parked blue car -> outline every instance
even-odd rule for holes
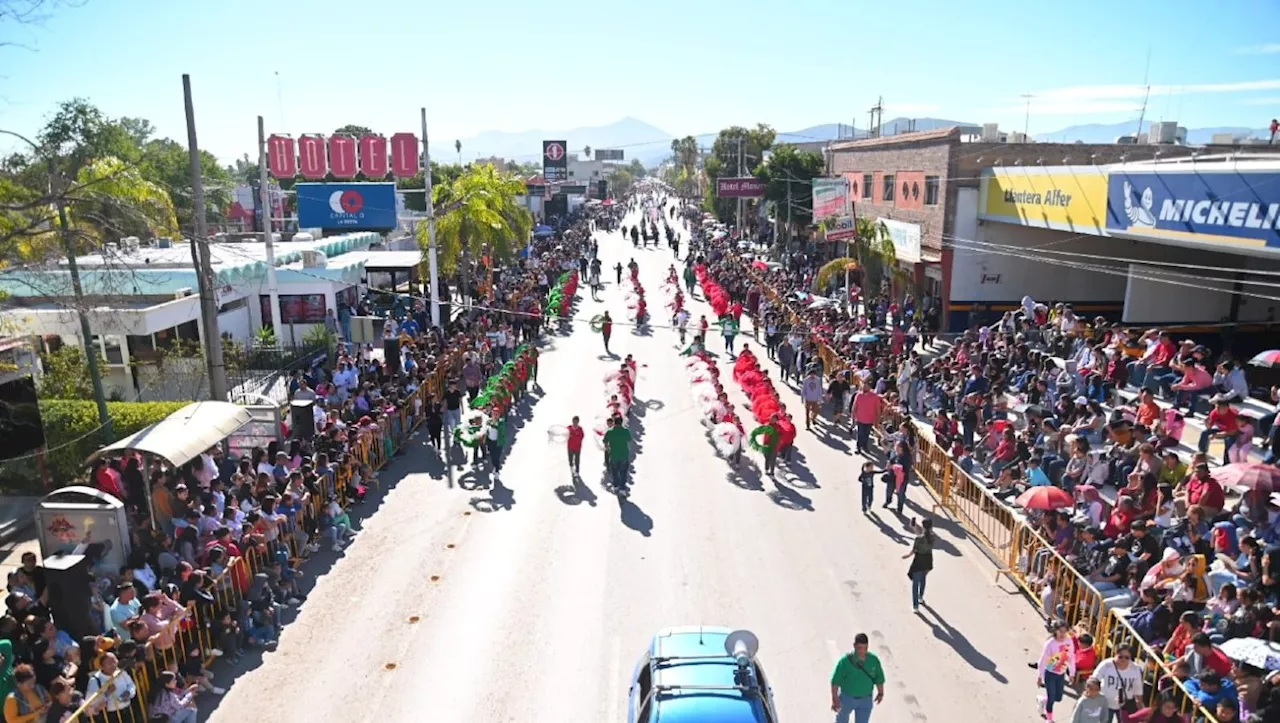
[[[636,665],[629,697],[628,723],[778,723],[770,689],[762,667],[756,658],[759,642],[755,635],[747,631],[721,627],[688,626],[665,629],[658,633]]]

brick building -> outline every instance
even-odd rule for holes
[[[883,220],[891,233],[900,263],[915,281],[916,292],[942,302],[942,319],[949,318],[951,251],[946,240],[957,236],[957,215],[973,215],[982,170],[998,166],[1029,165],[1098,165],[1191,155],[1195,149],[1184,146],[1146,145],[968,142],[959,127],[857,140],[834,141],[829,145],[830,173],[846,177],[856,215]],[[973,200],[966,204],[957,203],[964,189],[970,189]]]

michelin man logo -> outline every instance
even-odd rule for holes
[[[1141,194],[1140,205],[1134,201],[1133,187],[1130,182],[1126,180],[1123,186],[1125,212],[1132,227],[1155,228],[1156,224],[1156,218],[1153,210],[1154,202],[1154,196],[1152,190],[1148,185]]]

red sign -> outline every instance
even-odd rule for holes
[[[335,177],[341,179],[351,179],[355,177],[357,172],[356,141],[354,137],[342,134],[330,136],[328,143],[330,173]]]
[[[401,178],[414,177],[421,169],[421,161],[419,153],[419,144],[415,134],[403,132],[392,135],[390,139],[391,170],[394,176]]]
[[[387,148],[387,141],[385,137],[378,135],[364,135],[358,141],[359,148],[360,170],[370,179],[380,179],[385,177],[389,171]]]
[[[717,178],[716,196],[724,198],[759,198],[765,196],[766,183],[757,178],[749,177],[742,178]]]
[[[271,135],[267,140],[268,168],[271,175],[277,178],[293,178],[297,173],[297,161],[294,140],[289,136]]]
[[[565,148],[559,143],[552,142],[547,144],[545,151],[545,154],[547,158],[553,161],[558,161],[565,157]]]
[[[312,180],[323,180],[327,171],[327,162],[324,136],[312,135],[304,135],[298,140],[299,160],[299,171],[303,177]]]

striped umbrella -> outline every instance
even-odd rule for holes
[[[1252,358],[1249,362],[1250,365],[1271,368],[1271,367],[1280,366],[1280,349],[1274,349],[1259,353]]]

